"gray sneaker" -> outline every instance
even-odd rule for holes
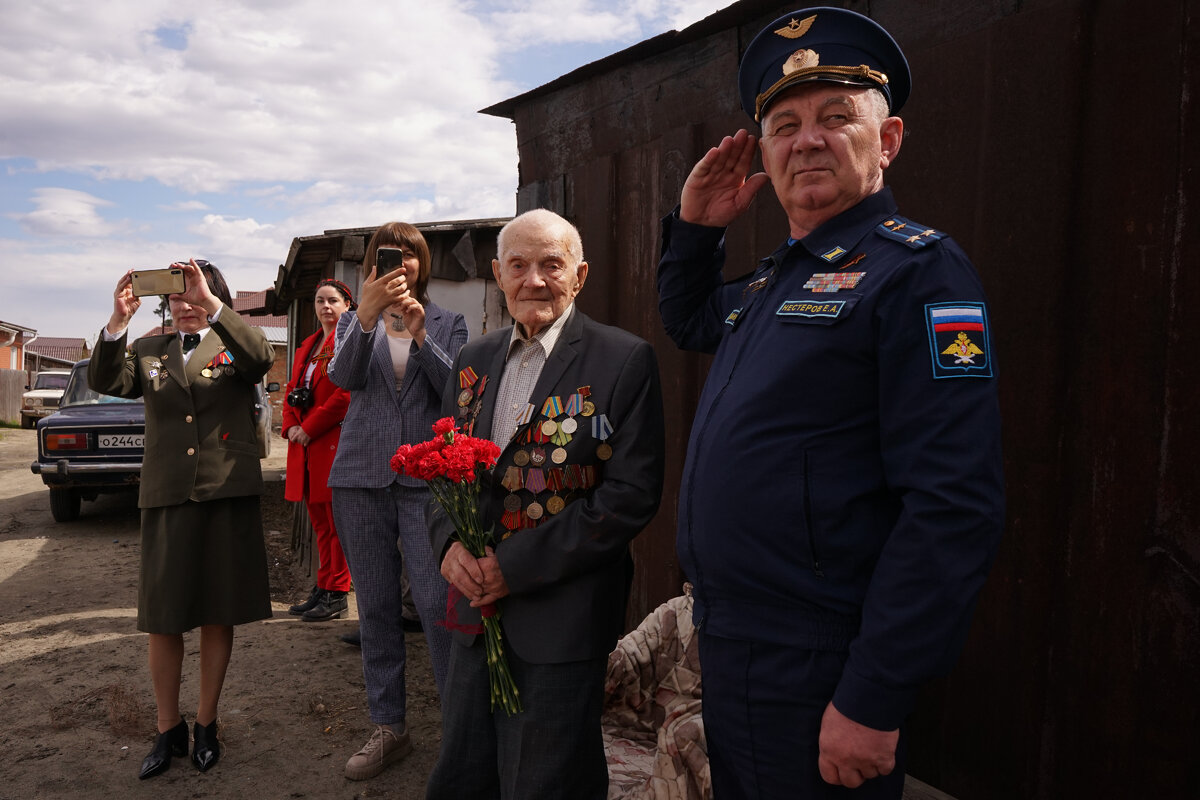
[[[397,735],[389,726],[379,725],[365,745],[347,761],[344,777],[351,780],[365,780],[377,776],[388,766],[401,760],[412,751],[412,744],[406,729]]]

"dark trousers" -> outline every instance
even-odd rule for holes
[[[607,658],[560,664],[533,664],[523,661],[506,647],[508,661],[525,711],[510,716],[498,706],[493,713],[490,708],[490,688],[482,635],[468,648],[456,642],[452,643],[446,691],[442,698],[443,728],[440,756],[428,783],[426,800],[604,800],[607,794],[608,776],[600,725]]]
[[[818,747],[821,719],[843,671],[846,654],[727,639],[699,632],[699,647],[703,680],[703,717],[709,756],[714,800],[825,800],[832,797],[859,800],[898,800],[902,797],[904,774],[903,751],[905,739],[902,729],[893,773],[867,781],[855,790],[825,784],[818,770]]]

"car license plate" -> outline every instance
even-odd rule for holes
[[[99,436],[99,449],[116,448],[144,448],[144,435],[124,434],[103,434]]]

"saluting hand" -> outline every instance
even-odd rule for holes
[[[748,175],[756,150],[757,138],[741,128],[734,136],[726,136],[717,147],[712,147],[693,168],[685,182],[681,196],[680,219],[686,222],[714,227],[726,227],[747,210],[755,195],[770,180],[765,172]]]

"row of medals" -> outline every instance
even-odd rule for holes
[[[206,378],[218,377],[223,373],[226,375],[233,375],[236,369],[231,365],[219,366],[205,367],[200,374]],[[168,377],[168,373],[160,361],[156,360],[150,363],[149,378],[159,377],[164,379]],[[163,355],[161,359],[167,359],[169,355]]]
[[[578,423],[573,417],[567,416],[560,422],[549,418],[540,423],[540,430],[543,436],[550,438],[561,432],[569,437],[578,430]],[[529,519],[538,520],[547,512],[553,515],[562,511],[566,503],[564,499],[555,494],[546,500],[545,510],[535,499],[524,510]],[[513,456],[513,461],[516,466],[522,468],[530,465],[539,468],[546,463],[547,455],[543,448],[534,446],[528,450],[522,449],[516,451]],[[521,510],[521,499],[517,493],[511,492],[504,499],[505,511],[516,512]],[[556,465],[565,464],[567,457],[567,451],[563,446],[557,446],[549,453],[549,460]],[[612,448],[608,443],[602,441],[596,450],[597,457],[602,460],[608,460],[612,454]],[[580,411],[582,416],[591,417],[595,412],[594,403],[585,400]]]

